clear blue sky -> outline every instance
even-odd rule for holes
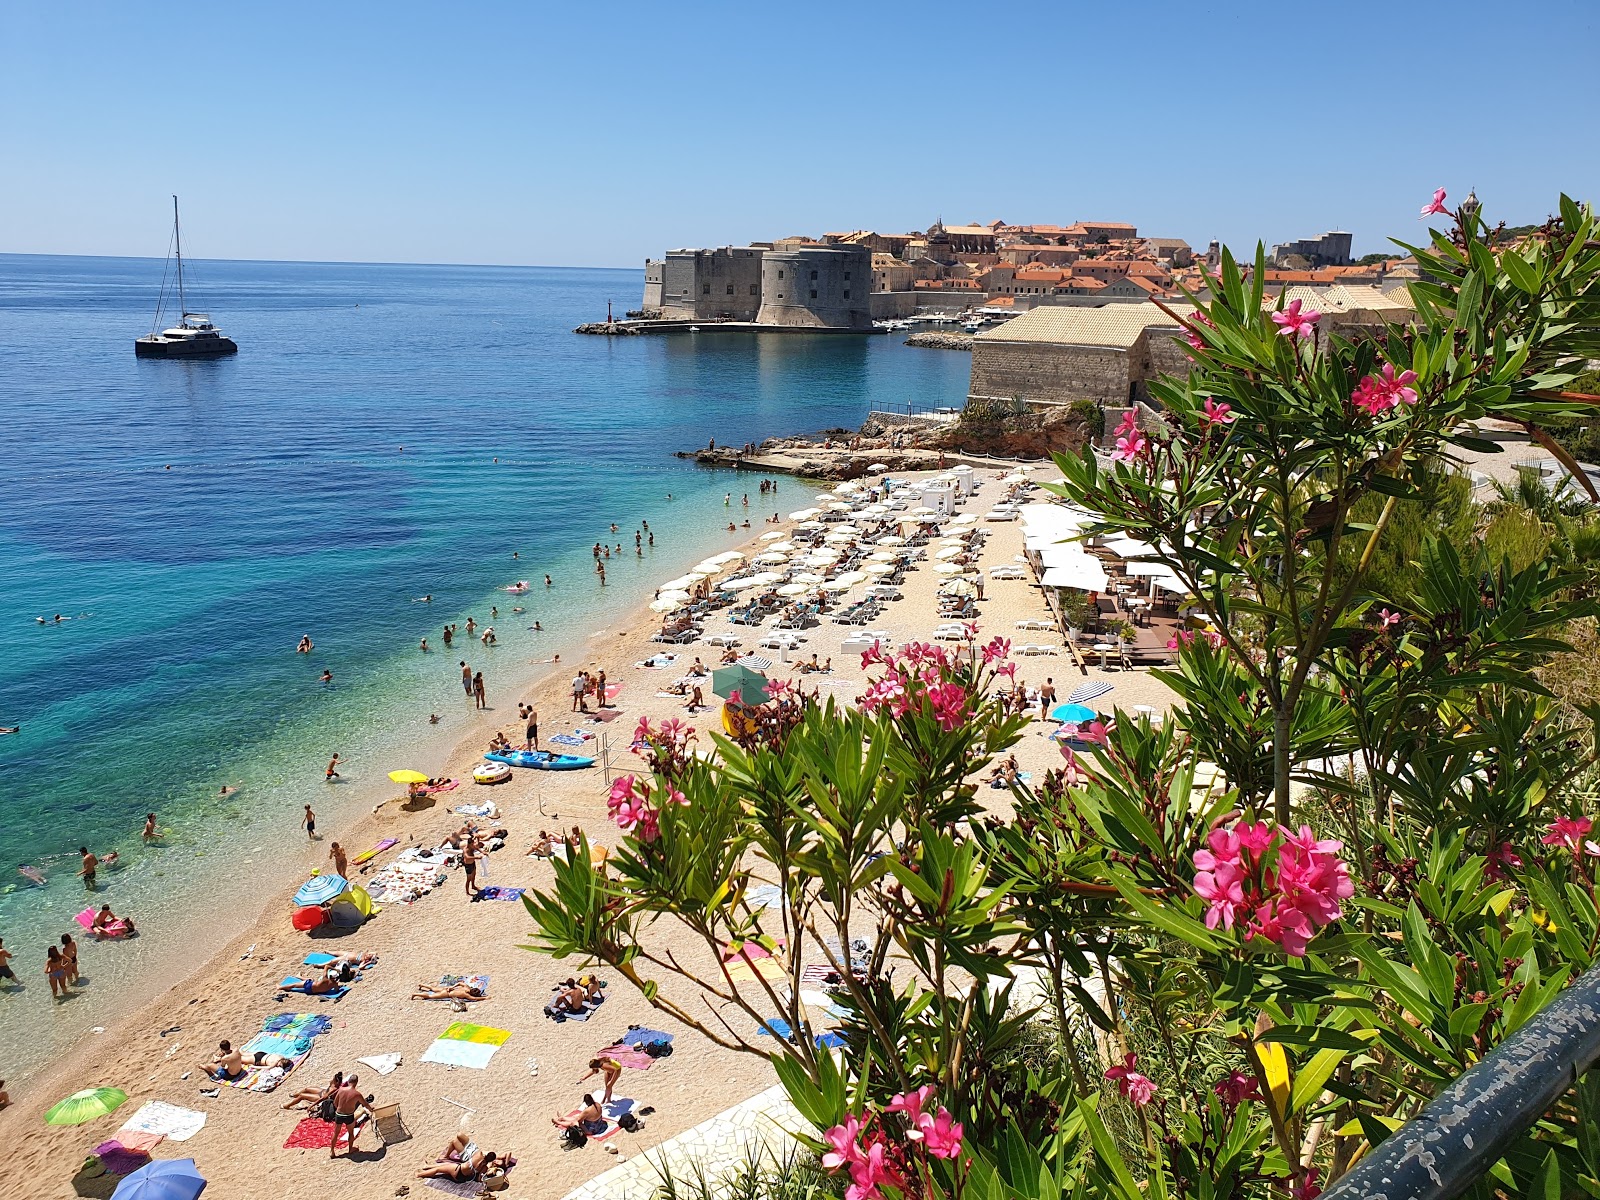
[[[1421,232],[1415,213],[1436,185],[1457,198],[1474,185],[1490,211],[1514,223],[1543,218],[1561,191],[1600,200],[1600,72],[1593,66],[1600,4],[1567,2],[1141,3],[809,3],[804,5],[615,3],[274,3],[267,4],[9,3],[0,14],[0,251],[162,255],[170,192],[182,195],[187,244],[203,257],[634,266],[665,248],[858,228],[899,231],[933,221],[1125,219],[1149,233],[1251,245],[1346,228],[1360,253]]]

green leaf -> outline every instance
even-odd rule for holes
[[[1325,1084],[1349,1052],[1342,1049],[1324,1049],[1315,1054],[1299,1071],[1294,1081],[1290,1101],[1290,1114],[1297,1113],[1317,1101],[1324,1089]]]
[[[1531,296],[1538,294],[1542,282],[1538,271],[1514,250],[1508,248],[1500,254],[1500,266],[1518,289]]]
[[[1534,1194],[1542,1200],[1562,1200],[1561,1178],[1562,1174],[1556,1152],[1553,1148],[1547,1155],[1542,1166],[1539,1179],[1535,1185],[1537,1190]]]

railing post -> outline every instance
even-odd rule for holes
[[[1524,1132],[1600,1059],[1600,966],[1589,970],[1485,1058],[1446,1087],[1418,1115],[1395,1132],[1322,1193],[1322,1200],[1446,1200],[1465,1194]]]

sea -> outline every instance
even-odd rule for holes
[[[967,388],[968,355],[906,348],[897,337],[716,333],[614,338],[574,336],[572,327],[636,305],[643,287],[639,270],[209,261],[186,263],[190,307],[209,311],[241,352],[215,361],[137,360],[131,342],[149,329],[167,265],[152,259],[0,255],[0,724],[21,731],[0,737],[0,935],[24,986],[0,990],[0,1076],[16,1081],[196,966],[279,897],[286,855],[310,857],[300,819],[310,803],[324,832],[394,792],[389,769],[434,769],[473,720],[459,688],[459,659],[484,671],[492,704],[498,679],[525,678],[556,651],[572,652],[668,579],[732,541],[725,524],[806,507],[816,489],[787,478],[765,499],[754,475],[699,467],[672,451],[857,425],[872,411],[962,405]],[[83,947],[84,989],[70,1001],[50,1001],[43,954],[91,900],[135,915],[142,937]],[[90,897],[77,876],[79,846],[119,856]],[[467,616],[496,627],[496,647],[464,638]],[[595,542],[613,547],[604,588],[592,569]],[[139,834],[150,811],[164,834],[147,846]],[[647,521],[656,541],[636,555],[633,536]],[[438,640],[449,622],[464,626],[450,652]],[[343,758],[338,783],[323,778],[334,752]],[[503,590],[520,579],[534,584],[524,597]]]

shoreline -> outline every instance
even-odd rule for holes
[[[0,1120],[25,1121],[33,1113],[41,1123],[29,1121],[14,1132],[42,1130],[42,1111],[55,1098],[101,1080],[103,1060],[181,1019],[191,1005],[208,1003],[207,991],[260,956],[242,957],[248,946],[264,947],[289,938],[304,940],[306,936],[291,929],[286,918],[291,905],[282,882],[264,888],[264,898],[203,963],[100,1026],[85,1030],[49,1062],[25,1076],[12,1074],[13,1103]],[[541,731],[560,732],[567,714],[556,705],[567,689],[562,671],[592,664],[598,652],[644,630],[652,633],[661,620],[644,599],[615,613],[605,628],[583,632],[575,628],[548,660],[526,660],[527,674],[495,681],[496,691],[508,698],[470,719],[474,724],[454,740],[443,756],[442,774],[464,781],[448,798],[456,803],[478,803],[492,798],[505,810],[516,793],[521,800],[550,790],[543,772],[518,772],[509,784],[487,787],[470,784],[472,764],[482,760],[482,749],[492,729],[504,727],[509,735],[517,723],[512,695],[534,699],[541,709]],[[335,839],[353,855],[387,837],[399,836],[399,849],[415,839],[421,826],[449,813],[454,803],[436,804],[416,812],[403,812],[396,803],[404,794],[394,794],[372,807],[356,806],[336,819],[319,821],[319,839],[313,844],[321,856]],[[751,553],[761,544],[761,533],[793,526],[785,519],[781,525],[756,526],[725,548]],[[576,781],[593,780],[584,790],[603,813],[603,772],[598,764],[593,770],[572,773]],[[531,840],[533,830],[513,826],[511,842]],[[634,681],[613,661],[606,667],[614,680]],[[391,850],[353,877],[357,883],[390,856]],[[678,574],[706,554],[698,551],[678,564]],[[300,846],[290,843],[283,855],[285,862],[297,856]],[[308,872],[287,867],[280,874],[298,879]],[[396,909],[389,924],[408,919],[406,911]],[[130,1080],[111,1081],[133,1094]],[[93,957],[85,958],[85,976],[92,974]],[[370,922],[352,937],[362,938],[374,925]],[[436,902],[431,895],[418,902],[424,905]],[[132,1113],[137,1101],[130,1099],[126,1112]],[[401,785],[383,784],[398,792]],[[181,950],[170,956],[181,961]]]

